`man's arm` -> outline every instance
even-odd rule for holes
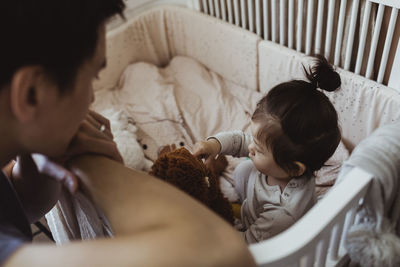
[[[11,162],[3,168],[4,173],[9,177],[20,200],[29,222],[34,223],[46,214],[56,203],[60,195],[62,186],[69,190],[70,193],[74,193],[78,186],[78,181],[74,174],[72,173],[63,166],[67,160],[79,155],[90,153],[98,154],[112,158],[117,161],[123,162],[113,138],[110,128],[110,123],[106,118],[93,111],[89,111],[85,119],[81,124],[78,131],[72,140],[65,153],[61,158],[55,159],[50,159],[45,156],[37,154],[27,154],[18,156],[16,161]],[[105,126],[104,132],[99,130],[101,124]]]
[[[182,192],[168,184],[141,172],[131,170],[107,158],[91,156],[83,156],[73,162],[72,168],[81,178],[83,183],[95,202],[103,211],[109,220],[116,235],[116,238],[81,242],[75,242],[59,247],[52,245],[25,245],[12,256],[5,266],[9,267],[18,266],[138,266],[254,266],[254,262],[245,244],[235,230],[201,204]]]

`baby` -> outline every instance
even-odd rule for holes
[[[195,144],[193,152],[195,156],[203,157],[209,160],[215,158],[219,153],[239,157],[249,156],[250,160],[246,160],[237,166],[234,173],[235,189],[240,197],[241,209],[242,233],[247,243],[254,243],[269,238],[287,229],[292,225],[312,207],[316,200],[314,172],[320,169],[327,160],[332,156],[340,141],[341,137],[336,110],[327,97],[316,88],[332,92],[342,84],[340,77],[322,56],[318,56],[316,64],[312,69],[307,70],[303,67],[306,76],[309,81],[295,80],[279,84],[270,90],[268,94],[259,101],[251,119],[250,129],[251,135],[241,131],[223,132]]]

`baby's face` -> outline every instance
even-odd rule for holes
[[[260,124],[252,121],[250,126],[251,132],[253,139],[251,143],[248,148],[249,150],[249,157],[253,162],[257,170],[266,175],[271,176],[277,179],[288,179],[289,177],[288,173],[278,166],[273,157],[272,151],[269,150],[266,145],[260,142],[256,137],[260,127]]]

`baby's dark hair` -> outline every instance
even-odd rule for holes
[[[332,156],[340,141],[341,135],[336,111],[329,98],[316,88],[328,91],[335,91],[341,84],[341,78],[323,56],[317,56],[315,65],[307,70],[303,65],[305,74],[309,82],[301,80],[294,80],[280,84],[271,89],[258,103],[255,111],[252,116],[252,121],[261,125],[255,138],[264,143],[268,149],[272,152],[275,162],[290,175],[298,172],[296,161],[303,163],[306,167],[306,174],[311,175],[322,167],[327,160]]]

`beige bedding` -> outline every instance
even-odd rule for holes
[[[126,111],[133,120],[138,128],[138,141],[146,148],[144,152],[147,157],[152,160],[156,159],[158,150],[164,145],[174,142],[177,146],[184,145],[190,148],[194,143],[220,131],[235,129],[246,130],[257,101],[261,97],[261,93],[247,89],[223,79],[218,75],[191,58],[178,56],[172,59],[169,65],[163,69],[151,64],[142,62],[133,64],[127,68],[122,76],[118,87],[113,90],[98,92],[94,106],[97,111],[113,106],[117,106]]]
[[[218,132],[237,129],[246,131],[249,125],[251,115],[258,100],[262,97],[262,93],[247,89],[224,79],[195,60],[188,57],[179,56],[173,58],[165,68],[160,68],[152,64],[141,62],[128,66],[124,72],[117,87],[112,90],[104,90],[97,93],[94,109],[101,110],[112,107],[121,109],[128,115],[138,128],[137,141],[142,145],[144,153],[148,159],[155,160],[161,147],[167,144],[174,144],[178,146],[185,146],[190,149],[194,143]],[[337,152],[317,174],[317,194],[323,194],[332,186],[337,176],[341,164],[348,156],[348,150],[341,144]],[[232,201],[238,200],[232,186],[233,182],[231,178],[234,167],[239,163],[240,159],[229,158],[230,164],[221,183],[225,195]],[[127,147],[131,144],[123,144]]]

